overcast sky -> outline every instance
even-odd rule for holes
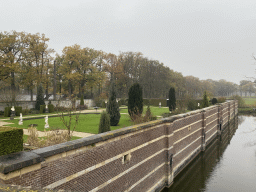
[[[112,0],[45,0],[0,0],[0,31],[24,31],[30,33],[44,33],[50,40],[48,46],[60,54],[64,47],[76,44],[110,53],[118,54],[126,51],[139,52],[150,59],[158,60],[176,71],[181,72],[184,76],[192,75],[201,79],[225,79],[239,84],[240,80],[246,79],[246,76],[256,77],[255,71],[256,67],[255,62],[252,58],[252,54],[256,53],[256,0],[250,0],[151,0],[124,0]]]

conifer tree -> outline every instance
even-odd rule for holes
[[[169,111],[174,111],[176,108],[176,101],[175,92],[175,88],[173,87],[171,87],[169,91]]]
[[[110,125],[113,126],[117,126],[119,122],[120,118],[119,106],[117,102],[116,103],[116,98],[115,85],[113,81],[111,84],[111,87],[109,97],[108,104],[106,109],[108,114],[109,114],[110,120]]]
[[[106,132],[111,130],[110,127],[110,118],[108,114],[108,112],[107,114],[104,110],[101,114],[101,116],[99,125],[99,129],[98,133],[101,133]]]
[[[204,91],[203,99],[202,106],[203,108],[208,107],[209,107],[209,103],[206,91]]]
[[[36,110],[40,110],[40,105],[45,105],[43,92],[43,88],[41,84],[40,84],[38,88],[36,101],[35,108]]]
[[[137,82],[130,87],[128,95],[129,96],[128,103],[128,111],[130,116],[134,115],[141,115],[143,111],[143,103],[142,88]]]

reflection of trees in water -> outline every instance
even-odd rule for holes
[[[241,125],[245,120],[245,116],[238,116],[238,125]]]

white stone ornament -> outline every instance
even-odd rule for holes
[[[45,118],[45,124],[44,128],[48,129],[49,128],[48,119],[48,115],[46,115]]]
[[[22,113],[20,113],[20,116],[19,125],[23,125]]]
[[[14,105],[13,107],[12,105],[11,111],[15,111]]]

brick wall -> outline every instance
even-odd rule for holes
[[[187,166],[192,159],[204,149],[206,145],[210,143],[217,134],[220,134],[225,125],[237,114],[237,101],[228,101],[228,102],[203,109],[158,120],[134,126],[128,127],[57,145],[43,148],[27,152],[21,152],[0,157],[0,182],[6,184],[11,184],[44,188],[57,190],[61,189],[75,191],[150,191],[160,190],[162,187],[171,185],[175,176]]]

